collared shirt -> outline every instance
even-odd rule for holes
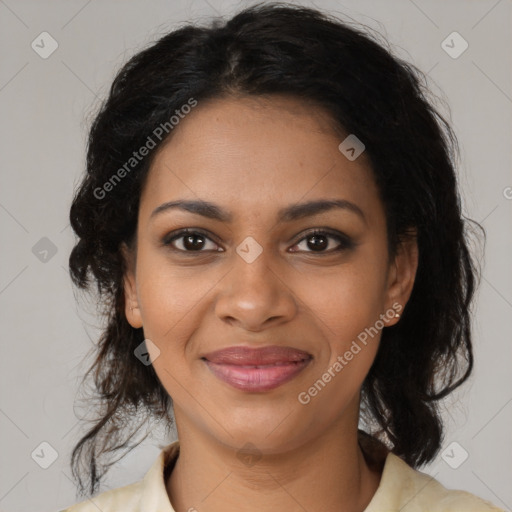
[[[380,484],[365,512],[504,512],[503,510],[466,491],[449,490],[432,477],[411,467],[400,458],[389,451],[385,458]],[[179,454],[179,440],[164,447],[143,479],[130,485],[106,491],[70,507],[61,512],[132,512],[175,512],[168,496],[165,483],[164,471],[172,468]]]

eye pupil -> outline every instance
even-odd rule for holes
[[[204,238],[200,235],[188,235],[183,238],[183,243],[184,247],[188,250],[194,250],[201,249],[204,245]],[[199,243],[196,239],[200,239]],[[192,241],[195,240],[195,242]]]
[[[316,251],[319,250],[325,249],[328,245],[328,241],[326,236],[322,235],[311,235],[308,239],[308,246],[311,249]],[[313,240],[312,244],[309,241],[310,241]]]

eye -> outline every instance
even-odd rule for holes
[[[347,236],[341,233],[334,233],[328,230],[321,230],[317,229],[307,233],[294,247],[298,247],[302,244],[304,244],[306,248],[306,252],[321,253],[330,253],[353,248],[354,244],[352,240]],[[329,242],[333,240],[338,242],[336,246]],[[291,252],[301,252],[295,250]]]
[[[348,236],[338,232],[334,232],[324,229],[316,229],[307,233],[292,247],[300,247],[301,244],[305,245],[305,249],[301,250],[291,250],[293,252],[331,253],[353,248],[355,244]],[[175,251],[184,253],[205,252],[224,252],[218,246],[208,235],[200,230],[185,228],[169,235],[164,238],[162,242],[164,246],[169,246]],[[332,243],[333,240],[338,243]]]
[[[174,249],[181,252],[204,252],[213,250],[220,252],[221,250],[215,248],[216,245],[206,234],[199,230],[183,229],[164,238],[163,245],[170,246]],[[208,241],[211,242],[210,247],[208,247]]]

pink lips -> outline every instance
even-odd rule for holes
[[[220,379],[238,389],[246,391],[266,391],[277,387],[293,378],[307,366],[313,357],[306,352],[289,347],[277,346],[271,346],[255,349],[242,346],[238,346],[220,350],[207,354],[203,358],[211,371]]]

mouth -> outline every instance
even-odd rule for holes
[[[251,349],[247,347],[239,346],[220,350],[206,355],[201,358],[216,377],[237,389],[249,392],[261,392],[271,390],[291,380],[309,365],[313,358],[309,353],[289,347],[273,346],[256,349]]]

